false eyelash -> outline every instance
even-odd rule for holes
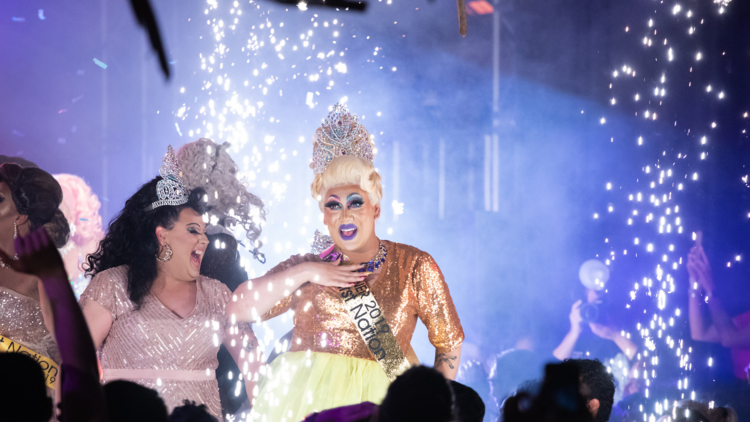
[[[360,200],[353,200],[348,204],[350,207],[354,205],[362,206],[364,205],[364,201]]]
[[[326,209],[327,208],[332,208],[337,206],[341,206],[342,205],[338,202],[332,201],[325,204]]]

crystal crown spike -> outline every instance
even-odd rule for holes
[[[166,205],[175,206],[181,205],[187,203],[190,191],[187,189],[182,180],[177,158],[171,144],[167,152],[164,157],[159,172],[162,179],[157,184],[157,192],[158,200],[151,204],[150,210]]]
[[[310,166],[316,174],[323,173],[334,158],[343,155],[351,155],[366,159],[372,162],[374,158],[373,147],[369,133],[363,125],[358,122],[357,116],[349,112],[344,105],[337,103],[317,130],[313,139],[313,160]]]

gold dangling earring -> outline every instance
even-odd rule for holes
[[[162,258],[159,257],[159,253],[157,251],[156,260],[160,262],[166,262],[170,260],[173,254],[173,252],[169,244],[165,243],[164,245],[165,249],[165,256]]]

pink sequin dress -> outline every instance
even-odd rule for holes
[[[119,379],[129,380],[158,391],[170,411],[187,400],[206,405],[211,413],[221,421],[222,417],[218,386],[214,372],[218,365],[217,354],[223,341],[228,319],[225,312],[226,304],[231,298],[231,291],[219,281],[201,276],[197,280],[197,294],[195,307],[187,317],[182,318],[169,310],[154,296],[150,294],[145,297],[140,309],[136,310],[127,292],[127,266],[120,266],[102,272],[96,275],[81,296],[80,303],[83,307],[88,299],[100,304],[111,313],[112,323],[110,330],[99,351],[99,356],[103,372],[103,382]]]

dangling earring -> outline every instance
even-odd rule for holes
[[[4,262],[0,258],[0,269],[2,269],[10,267],[9,265]],[[15,222],[14,223],[14,240],[16,239],[18,235],[17,226]],[[13,257],[10,257],[11,260],[18,261],[19,259],[17,252]]]
[[[163,258],[159,258],[159,256],[158,251],[156,257],[157,261],[162,262],[166,262],[170,260],[173,254],[173,252],[169,244],[165,243],[164,245],[166,252],[165,251],[165,256]]]
[[[14,241],[18,236],[18,232],[17,225],[14,221]],[[15,261],[18,261],[19,259],[17,252],[16,253],[11,259]]]

